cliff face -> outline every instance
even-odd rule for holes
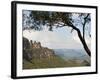
[[[53,57],[54,55],[55,57],[55,54],[53,50],[42,46],[41,47],[41,43],[39,42],[34,41],[34,43],[32,40],[30,41],[26,38],[23,37],[23,58],[29,61],[34,58],[40,58],[38,59],[45,58],[49,58],[49,59]]]
[[[35,49],[37,48],[41,48],[42,47],[40,42],[38,42],[34,41],[34,43],[31,39],[30,43],[31,47]]]
[[[24,37],[23,38],[23,49],[26,50],[24,49],[29,49],[30,47],[30,43],[28,39]]]
[[[24,59],[28,61],[30,61],[32,58],[32,53],[30,49],[31,48],[29,40],[27,38],[23,37],[23,59]]]

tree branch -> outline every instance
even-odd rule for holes
[[[91,52],[87,45],[85,40],[82,36],[80,30],[72,24],[69,24],[69,28],[70,27],[73,29],[77,31],[79,39],[80,39],[81,43],[82,43],[85,50],[89,56],[91,56]]]
[[[62,24],[58,23],[59,24],[53,25],[57,27],[55,28],[67,26],[66,24]]]
[[[83,38],[85,41],[85,26],[87,22],[87,19],[89,15],[88,13],[87,15],[84,19],[84,23],[82,24],[83,26]]]

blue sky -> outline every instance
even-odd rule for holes
[[[37,41],[41,42],[42,46],[47,47],[54,49],[66,49],[64,48],[69,49],[83,49],[83,47],[77,35],[77,32],[75,31],[74,30],[71,34],[71,28],[70,28],[67,26],[66,26],[62,28],[53,29],[53,31],[48,31],[47,27],[45,26],[41,26],[45,28],[41,31],[29,30],[24,30],[23,32],[23,36],[29,39],[30,40]],[[89,37],[86,35],[86,40],[89,47],[90,49],[90,41],[91,41]],[[26,14],[26,17],[31,13],[29,11],[25,11],[22,13]],[[25,21],[24,23],[24,27],[26,25]],[[78,27],[81,28],[80,25],[81,27],[80,23]],[[28,20],[26,18],[24,19]],[[74,18],[76,17],[75,15]],[[89,24],[88,26],[90,26]]]

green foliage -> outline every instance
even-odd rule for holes
[[[82,64],[77,63],[74,61],[69,61],[71,60],[66,61],[58,56],[54,56],[50,58],[33,58],[30,63],[29,61],[28,61],[24,59],[23,62],[23,69],[35,69],[48,68],[54,68],[67,67],[75,67],[86,66],[90,66],[86,64],[87,65],[80,63]]]
[[[71,25],[70,21],[71,23],[70,19],[71,21],[71,17],[72,13],[68,13],[62,12],[64,13],[60,12],[55,12],[41,11],[31,11],[31,15],[30,13],[31,20],[33,20],[33,26],[31,26],[31,28],[36,30],[40,30],[43,28],[39,25],[44,25],[48,26],[50,31],[52,31],[52,30],[54,26],[59,27],[64,27],[66,25]]]

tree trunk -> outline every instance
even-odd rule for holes
[[[79,38],[85,50],[89,56],[91,56],[91,52],[86,43],[84,38],[83,38],[79,29],[73,25],[71,25],[69,26],[73,28],[73,29],[77,31],[78,35]]]
[[[83,38],[85,41],[85,22],[83,25]]]
[[[87,15],[84,19],[83,28],[83,38],[85,41],[85,26],[87,22],[87,19],[89,15],[88,13]]]
[[[88,47],[86,43],[84,37],[83,39],[80,31],[81,30],[77,30],[78,36],[81,42],[82,43],[85,50],[89,56],[91,56],[91,52]]]

